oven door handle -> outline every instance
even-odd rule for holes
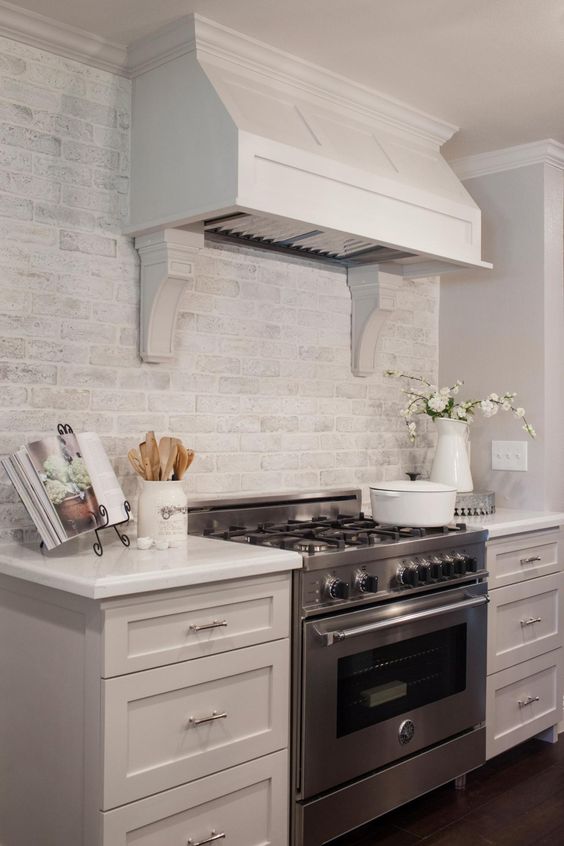
[[[449,613],[458,610],[464,610],[486,604],[490,601],[487,594],[442,606],[408,614],[397,617],[352,628],[327,632],[315,631],[326,646],[331,646],[346,639],[376,632],[404,624],[418,621]]]

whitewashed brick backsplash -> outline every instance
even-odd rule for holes
[[[52,432],[59,420],[69,422],[76,430],[95,429],[101,434],[129,497],[135,498],[136,483],[125,456],[147,430],[178,435],[198,453],[190,472],[189,490],[195,495],[341,486],[366,486],[371,481],[402,476],[403,470],[427,467],[432,435],[424,434],[412,449],[398,414],[401,398],[398,384],[382,376],[386,367],[413,370],[435,377],[438,359],[438,284],[437,280],[398,281],[397,309],[388,320],[379,343],[377,374],[367,380],[353,377],[350,370],[350,300],[344,271],[250,251],[210,246],[194,256],[194,277],[183,298],[178,322],[176,360],[172,366],[143,364],[138,357],[139,268],[132,242],[119,234],[127,213],[131,82],[7,39],[0,39],[0,423],[3,455],[25,442]],[[29,535],[30,520],[4,476],[0,483],[0,540]]]

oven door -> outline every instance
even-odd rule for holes
[[[308,798],[472,728],[485,720],[487,589],[486,584],[475,584],[428,595],[304,622],[301,747],[301,797]]]

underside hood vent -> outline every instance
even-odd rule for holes
[[[383,246],[374,241],[334,231],[324,231],[320,229],[307,229],[303,224],[277,217],[239,212],[233,215],[226,215],[204,221],[204,232],[209,239],[256,247],[272,251],[328,262],[347,267],[393,261],[415,257],[412,253]]]
[[[378,263],[397,275],[426,275],[460,267],[490,267],[481,260],[481,212],[439,151],[457,128],[308,62],[193,14],[132,46],[129,52],[130,72],[133,78],[132,175],[129,234],[143,235],[167,228],[205,230],[208,237],[350,266]]]

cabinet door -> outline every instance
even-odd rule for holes
[[[287,637],[289,630],[289,612],[290,575],[284,574],[280,576],[244,580],[221,584],[221,588],[207,586],[183,591],[175,591],[172,596],[157,595],[153,598],[111,605],[104,610],[104,664],[102,676],[110,677],[215,654],[277,639]]]
[[[560,531],[551,529],[521,534],[501,539],[495,539],[487,542],[487,568],[490,572],[489,585],[491,589],[553,573],[558,572],[560,568],[558,558],[558,541],[561,536]]]
[[[288,775],[287,752],[282,751],[220,773],[102,814],[103,846],[180,846],[206,844],[213,846],[288,846]]]
[[[486,727],[486,755],[488,759],[508,749],[559,722],[562,717],[562,650],[561,648],[488,677],[487,682]]]
[[[488,611],[488,674],[494,673],[559,647],[562,642],[562,607],[564,574],[559,573],[552,575],[502,588],[492,591]]]
[[[104,810],[165,790],[286,747],[288,742],[289,702],[289,641],[283,640],[103,681],[104,712]]]

